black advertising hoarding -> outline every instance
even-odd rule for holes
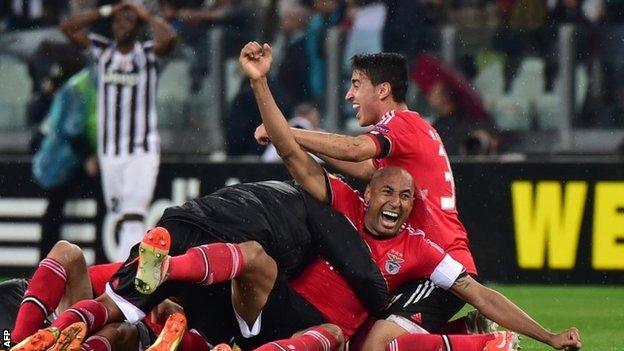
[[[453,164],[459,211],[470,236],[472,248],[483,280],[511,283],[531,282],[540,283],[624,283],[624,164],[588,162],[579,163],[565,162],[531,163],[457,162]],[[28,273],[37,262],[38,254],[36,244],[40,234],[39,217],[46,207],[41,190],[30,181],[30,163],[13,161],[0,162],[0,276]],[[161,166],[153,203],[147,216],[148,224],[154,225],[165,208],[230,184],[271,179],[287,179],[288,175],[281,164],[164,162]],[[66,206],[67,220],[61,231],[62,237],[81,244],[90,263],[114,258],[115,244],[112,221],[102,215],[101,207],[91,194],[98,192],[96,182],[88,182],[75,190],[75,196],[86,198],[72,201]]]
[[[453,165],[457,188],[458,204],[462,219],[470,234],[472,248],[483,279],[503,282],[570,283],[624,283],[624,163],[574,163],[552,162],[548,163],[457,163]]]

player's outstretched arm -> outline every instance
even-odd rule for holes
[[[242,49],[239,60],[243,73],[250,79],[252,88],[265,126],[269,137],[290,173],[312,196],[321,201],[325,202],[329,201],[324,171],[316,161],[297,144],[286,120],[276,103],[269,88],[266,76],[270,69],[272,58],[272,49],[267,43],[262,46],[256,42],[250,42]]]
[[[340,173],[353,177],[359,180],[364,181],[368,183],[371,179],[373,174],[376,170],[371,159],[359,162],[353,162],[340,160],[321,154],[316,155],[329,165]]]
[[[359,162],[345,161],[325,155],[321,153],[315,152],[304,147],[300,144],[301,147],[306,151],[314,154],[340,173],[345,174],[360,180],[368,182],[372,177],[375,170],[372,159],[368,159]],[[259,145],[268,145],[271,141],[263,124],[261,124],[255,129],[254,136]],[[290,127],[293,134],[297,133],[298,129]]]
[[[122,5],[119,4],[115,5],[107,5],[103,6],[98,9],[91,9],[78,13],[63,20],[60,24],[60,29],[72,43],[82,48],[87,48],[91,45],[86,28],[95,22],[105,17],[109,16],[116,11],[120,9]]]
[[[298,144],[316,154],[325,155],[338,160],[354,162],[358,162],[370,159],[375,157],[377,152],[376,146],[372,139],[365,135],[355,136],[351,136],[322,132],[291,128],[292,131]]]
[[[457,279],[450,289],[456,295],[476,308],[487,317],[502,326],[508,329],[525,335],[549,345],[556,349],[560,349],[575,350],[581,348],[581,343],[579,331],[573,327],[557,334],[551,332],[547,330],[534,320],[521,309],[497,291],[488,288],[482,285],[469,276],[465,275]]]

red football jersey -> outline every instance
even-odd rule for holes
[[[413,229],[410,225],[405,225],[397,236],[380,240],[368,232],[364,225],[365,203],[358,193],[338,178],[331,175],[329,177],[332,194],[332,207],[349,219],[370,248],[371,256],[378,266],[387,282],[391,292],[407,281],[428,278],[441,288],[449,288],[464,269],[461,265],[443,252],[441,248],[427,239],[422,231]],[[342,328],[346,338],[350,337],[369,315],[367,311],[348,284],[326,261],[318,259],[291,283],[291,287],[317,308],[328,320]]]
[[[396,166],[404,168],[412,175],[417,187],[417,198],[423,201],[416,200],[408,221],[414,228],[423,229],[427,236],[463,265],[469,274],[477,274],[476,266],[469,248],[469,242],[465,228],[459,219],[456,207],[454,178],[448,158],[442,142],[436,130],[416,112],[408,111],[392,111],[385,114],[381,120],[368,134],[377,145],[377,156],[373,163],[377,169],[387,166]]]

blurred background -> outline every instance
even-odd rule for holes
[[[249,84],[240,76],[237,60],[240,49],[249,40],[272,43],[275,59],[269,80],[277,101],[294,126],[351,134],[362,134],[351,105],[343,100],[350,81],[350,58],[357,53],[388,51],[401,53],[408,59],[410,74],[408,106],[433,123],[444,139],[455,176],[461,218],[467,227],[481,277],[488,282],[534,285],[507,285],[500,288],[528,311],[554,329],[575,323],[584,333],[584,342],[592,350],[624,350],[617,326],[624,325],[624,161],[624,0],[143,0],[144,5],[171,23],[181,39],[174,53],[161,60],[157,105],[163,158],[147,226],[155,224],[164,208],[230,184],[246,181],[289,178],[273,150],[258,146],[252,136],[260,118]],[[27,275],[41,256],[36,243],[45,238],[47,194],[33,179],[30,162],[46,132],[46,121],[54,95],[64,83],[91,62],[85,54],[68,43],[57,26],[64,17],[75,12],[117,2],[110,0],[1,0],[0,5],[0,277]],[[116,245],[114,231],[104,214],[99,179],[86,177],[71,188],[70,200],[61,206],[62,218],[51,219],[62,237],[82,245],[89,263],[109,261]],[[104,21],[91,29],[110,36],[110,26]],[[529,341],[527,350],[543,349]]]
[[[408,105],[428,119],[443,124],[448,115],[459,115],[451,122],[468,131],[449,154],[551,155],[556,154],[621,155],[624,141],[624,42],[624,2],[613,0],[510,0],[488,1],[409,0],[364,1],[316,0],[154,0],[145,2],[150,9],[166,18],[177,30],[182,40],[175,53],[161,62],[158,106],[164,153],[204,155],[219,160],[241,157],[252,158],[263,152],[249,136],[260,120],[247,84],[241,80],[236,59],[241,45],[251,39],[275,45],[276,59],[272,78],[279,101],[289,117],[300,102],[313,103],[320,111],[320,127],[326,130],[351,133],[359,132],[351,107],[343,102],[350,75],[349,60],[355,53],[385,51],[401,52],[409,60],[412,77]],[[66,14],[115,1],[107,0],[2,0],[0,24],[0,150],[3,154],[28,154],[31,137],[45,115],[48,102],[57,87],[90,61],[66,42],[57,25]],[[94,31],[107,35],[108,28],[103,22]]]

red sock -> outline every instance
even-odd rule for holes
[[[14,342],[18,342],[35,333],[42,325],[45,318],[56,309],[65,291],[65,287],[67,278],[64,267],[57,261],[51,258],[45,258],[40,263],[31,279],[16,317],[15,326],[11,336]]]
[[[108,339],[100,335],[93,335],[84,342],[81,347],[81,351],[111,351],[112,349],[111,345]]]
[[[457,335],[418,334],[406,334],[390,342],[386,348],[386,351],[482,351],[486,342],[495,338],[493,334]]]
[[[178,348],[179,350],[184,351],[209,351],[211,348],[203,336],[197,331],[195,329],[191,329],[185,333]]]
[[[459,334],[464,335],[469,334],[468,331],[466,323],[466,317],[463,317],[459,318],[449,322],[441,328],[438,332],[440,334]]]
[[[169,263],[168,280],[178,280],[208,285],[209,284],[223,282],[234,278],[239,275],[242,270],[243,264],[243,257],[242,252],[238,244],[224,243],[215,243],[191,248],[185,254],[169,258]]]
[[[335,349],[338,344],[338,340],[328,331],[322,327],[318,326],[308,330],[299,336],[288,339],[279,340],[265,344],[254,350],[257,351],[282,351],[286,350],[307,351],[330,351]]]
[[[108,318],[108,313],[104,305],[94,300],[82,300],[73,305],[72,307],[65,311],[54,321],[52,325],[60,330],[63,330],[73,323],[83,321],[87,326],[88,330],[87,334],[97,332],[101,327],[105,325]]]

